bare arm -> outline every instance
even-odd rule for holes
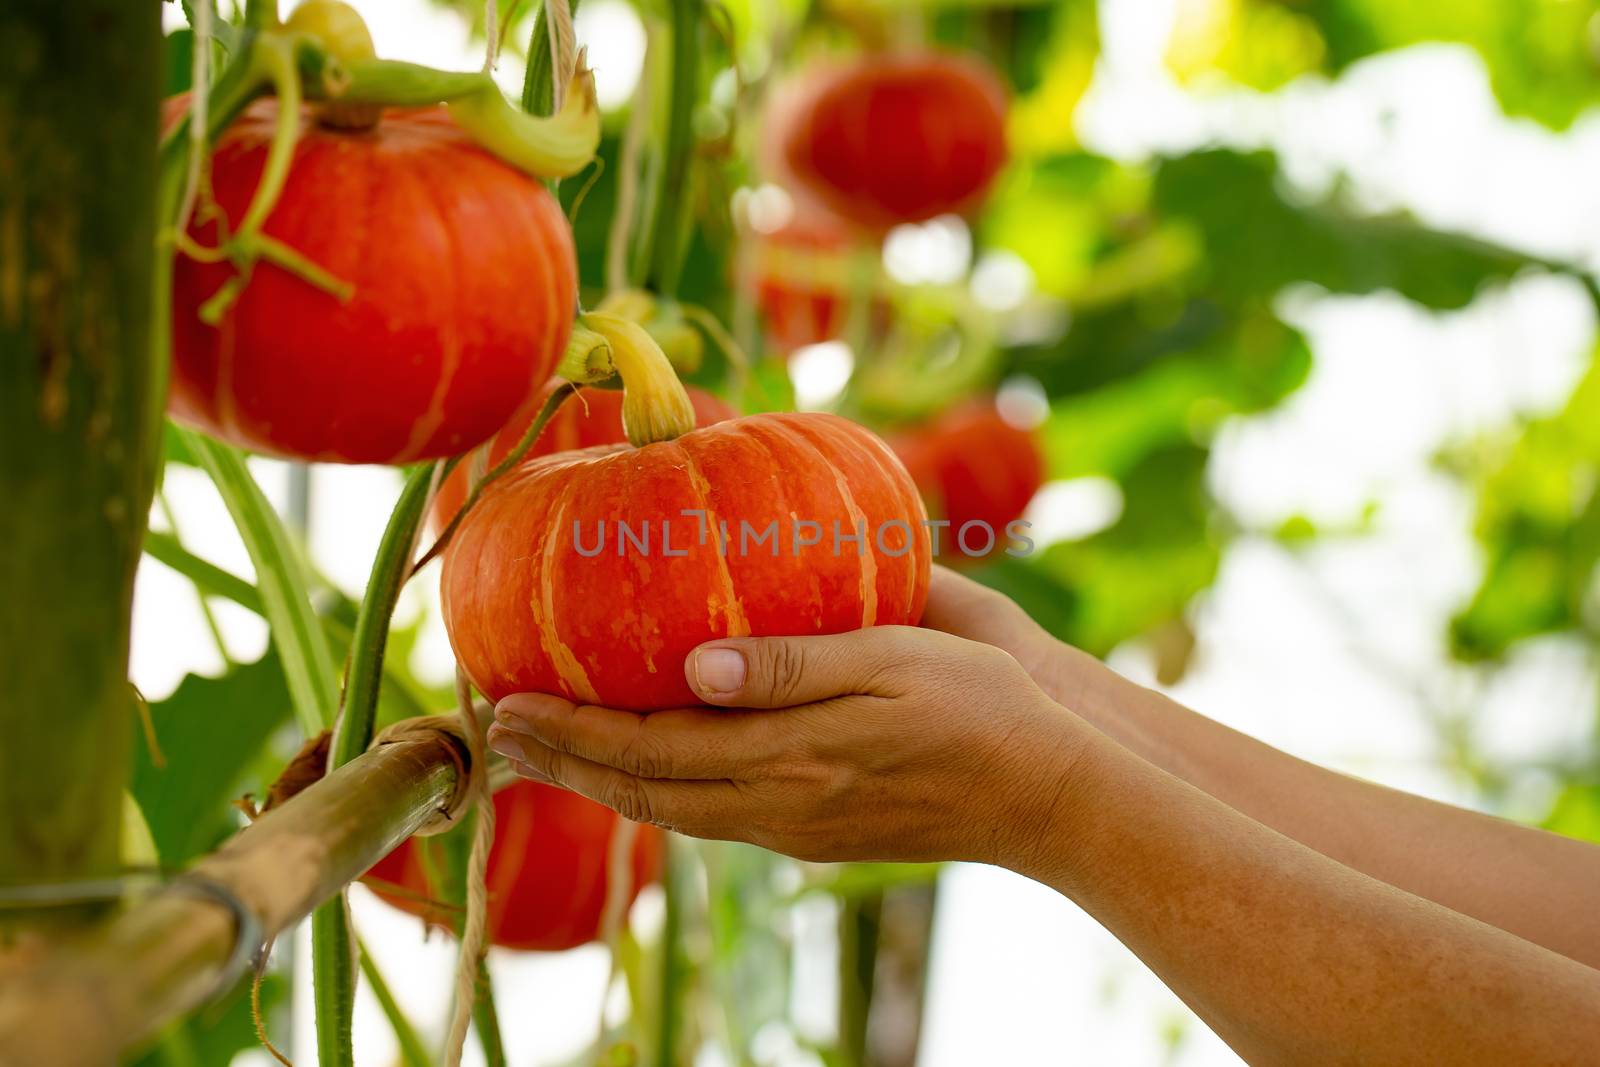
[[[1308,763],[1198,714],[1160,694],[1130,682],[1091,657],[1048,636],[1007,599],[949,571],[936,569],[936,589],[925,625],[999,645],[1014,655],[1048,694],[1132,752],[1241,813],[1357,871],[1500,928],[1593,967],[1600,967],[1600,847],[1401,792]]]
[[[701,698],[724,709],[685,709],[642,716],[532,694],[503,700],[490,741],[528,776],[558,782],[635,817],[698,836],[746,840],[805,859],[972,860],[1001,864],[1045,882],[1077,901],[1138,954],[1229,1043],[1254,1063],[1580,1063],[1600,1045],[1600,971],[1350,869],[1276,832],[1140,758],[1049,699],[1012,658],[987,646],[923,630],[885,628],[833,637],[728,640],[704,647],[691,659],[690,678]]]

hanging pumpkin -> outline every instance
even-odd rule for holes
[[[611,389],[582,388],[567,398],[551,417],[528,452],[526,458],[626,441],[622,421],[623,392]],[[551,379],[538,394],[536,402],[500,430],[490,443],[485,465],[491,468],[503,460],[518,443],[551,394],[562,384],[562,379]],[[441,483],[430,516],[436,530],[441,530],[465,502],[471,479],[469,466],[463,462]],[[722,400],[700,388],[686,388],[698,427],[735,417],[737,413]]]
[[[337,131],[306,121],[285,187],[262,231],[352,287],[345,300],[272,263],[260,262],[215,326],[203,321],[200,310],[236,272],[230,262],[203,263],[180,253],[174,265],[172,415],[243,448],[308,460],[397,464],[458,453],[486,439],[521,410],[550,375],[566,343],[576,298],[576,265],[570,230],[555,199],[536,181],[481,150],[456,127],[442,108],[387,112],[371,131]],[[212,188],[221,217],[237,225],[258,183],[275,119],[276,101],[255,103],[221,135],[212,160]],[[215,246],[224,232],[216,222],[196,222],[189,234],[202,245]]]
[[[731,635],[831,634],[878,624],[916,624],[926,598],[930,561],[924,509],[909,476],[887,446],[862,426],[821,413],[754,415],[692,430],[692,413],[659,349],[654,366],[617,358],[628,391],[623,404],[631,444],[560,453],[530,462],[492,484],[459,526],[443,557],[442,598],[445,622],[456,656],[479,691],[493,701],[515,692],[546,692],[620,708],[647,710],[694,704],[682,670],[686,655],[703,641]],[[629,335],[649,344],[642,329]]]
[[[870,231],[883,231],[898,224],[920,222],[945,213],[963,213],[977,207],[1005,160],[1006,91],[996,74],[977,58],[951,53],[919,51],[866,55],[837,66],[816,69],[774,115],[775,156],[788,177],[838,215]]]
[[[1007,526],[1020,518],[1044,480],[1046,460],[1036,435],[1004,419],[991,396],[956,406],[927,423],[891,437],[891,444],[922,491],[932,517],[950,524],[940,532],[939,557],[948,560],[988,556],[1008,547]],[[959,531],[975,522],[993,532],[993,543],[983,550],[987,538],[977,526],[963,538]]]
[[[494,795],[496,834],[487,862],[487,930],[491,944],[519,950],[558,951],[599,939],[608,891],[610,843],[621,819],[612,810],[562,788],[521,780]],[[439,873],[447,869],[442,837],[409,838],[372,867],[366,874],[366,884],[390,904],[437,926],[453,927],[457,912],[440,904]],[[640,824],[632,847],[628,902],[660,875],[663,851],[661,830]]]

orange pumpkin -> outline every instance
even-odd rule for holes
[[[285,187],[263,231],[352,288],[346,301],[267,261],[256,262],[247,284],[213,327],[201,320],[201,308],[237,274],[234,265],[176,256],[173,281],[173,372],[169,408],[174,417],[244,448],[309,460],[398,464],[459,453],[488,438],[529,403],[558,361],[570,331],[576,300],[576,263],[570,230],[556,200],[535,180],[475,146],[441,108],[386,111],[376,128],[358,131],[328,129],[305,116]],[[259,181],[277,113],[275,100],[253,103],[219,138],[211,163],[211,190],[229,228],[238,226]],[[216,245],[224,234],[215,221],[197,218],[190,235],[203,245]],[[169,119],[182,99],[169,102]]]
[[[548,951],[573,948],[599,938],[607,894],[610,841],[621,819],[612,810],[564,789],[521,780],[495,794],[496,837],[487,862],[488,932],[492,944],[514,949]],[[367,871],[367,884],[385,901],[436,926],[454,927],[455,913],[439,905],[434,873],[445,863],[440,837],[408,839]],[[633,847],[629,902],[660,874],[664,844],[661,830],[640,824]]]
[[[899,224],[924,221],[944,213],[964,213],[977,206],[1006,159],[1005,129],[1006,91],[995,73],[977,58],[958,54],[919,51],[862,56],[846,64],[813,70],[793,96],[781,99],[770,128],[777,139],[777,155],[788,177],[841,217],[873,232]]]
[[[727,421],[644,447],[609,446],[552,455],[526,464],[492,485],[465,518],[445,552],[442,581],[443,614],[455,654],[479,691],[494,701],[514,692],[535,691],[640,711],[694,704],[682,670],[685,656],[703,641],[731,635],[831,634],[877,624],[915,624],[925,603],[931,561],[924,509],[910,478],[888,447],[861,426],[831,414],[761,414]]]
[[[932,515],[951,524],[940,532],[939,557],[958,561],[973,554],[992,555],[1008,546],[1007,525],[1020,518],[1044,480],[1046,460],[1036,435],[1005,421],[991,398],[981,398],[948,410],[930,422],[892,437],[890,442],[923,493]],[[993,533],[994,541],[988,553],[977,552],[987,539],[975,528],[962,543],[957,540],[962,528],[970,523],[982,523]]]

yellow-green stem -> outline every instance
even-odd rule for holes
[[[686,392],[671,364],[650,334],[636,322],[617,316],[590,312],[582,317],[581,324],[605,338],[624,386],[623,425],[629,441],[636,446],[668,441],[694,429],[694,412]]]

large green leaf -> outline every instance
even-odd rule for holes
[[[289,697],[277,657],[270,652],[258,662],[237,667],[217,679],[188,675],[168,698],[149,705],[150,719],[163,762],[159,767],[141,734],[135,753],[131,789],[153,837],[163,866],[177,868],[206,850],[234,825],[228,802],[243,790],[242,778],[270,736],[290,715]]]
[[[1285,191],[1275,156],[1266,152],[1241,153],[1218,148],[1169,159],[1157,169],[1152,207],[1163,220],[1182,220],[1198,232],[1206,255],[1194,283],[1204,292],[1229,301],[1266,301],[1291,282],[1312,282],[1334,292],[1363,294],[1388,289],[1431,308],[1454,309],[1468,304],[1488,280],[1506,278],[1534,265],[1560,271],[1564,266],[1464,236],[1431,230],[1403,215],[1372,217],[1352,211],[1334,199],[1306,203]]]
[[[1591,0],[1295,0],[1282,5],[1301,12],[1316,22],[1326,43],[1327,67],[1336,71],[1369,54],[1424,42],[1454,42],[1471,46],[1483,57],[1492,87],[1508,113],[1530,116],[1554,128],[1566,128],[1584,109],[1600,99],[1592,24],[1600,5]]]

